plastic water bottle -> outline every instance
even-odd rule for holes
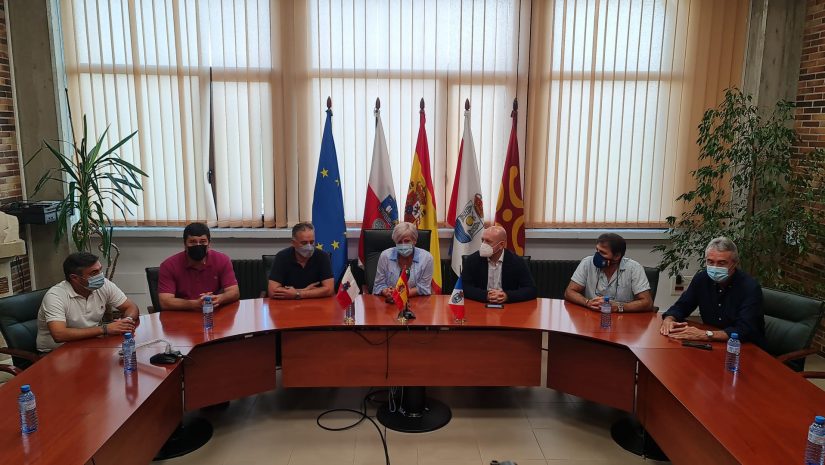
[[[741,343],[737,333],[732,333],[727,343],[727,352],[725,362],[726,369],[735,373],[739,371],[740,361],[740,355]]]
[[[806,451],[805,452],[805,465],[822,465],[825,457],[825,417],[821,416],[816,416],[809,429]]]
[[[122,344],[122,348],[124,364],[124,372],[127,373],[134,371],[136,369],[137,363],[135,344],[132,333],[128,332],[124,334],[124,339]]]
[[[204,329],[209,330],[213,328],[213,310],[214,312],[211,296],[204,296],[203,304],[202,306]]]
[[[38,421],[36,409],[36,401],[34,393],[30,390],[30,385],[27,384],[20,387],[21,392],[18,398],[20,416],[21,432],[24,434],[29,434],[35,432],[38,427]]]
[[[609,297],[605,297],[600,307],[601,319],[601,328],[611,328],[611,306]]]

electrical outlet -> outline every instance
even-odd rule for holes
[[[690,283],[694,275],[678,275],[677,277],[671,280],[672,288],[671,295],[675,296],[679,296],[686,290]]]

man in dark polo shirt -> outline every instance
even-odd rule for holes
[[[210,249],[210,230],[204,223],[191,223],[183,230],[184,250],[168,258],[160,265],[158,287],[158,296],[162,310],[201,310],[204,296],[211,295],[214,307],[231,303],[239,299],[239,289],[230,258],[226,255]]]
[[[277,254],[269,276],[268,291],[269,296],[274,299],[296,299],[317,298],[331,296],[333,292],[334,281],[329,256],[321,250],[316,249],[314,228],[311,223],[303,222],[295,225],[292,230],[292,246],[281,251]]]

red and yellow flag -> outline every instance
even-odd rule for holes
[[[409,296],[408,289],[408,273],[406,269],[402,269],[393,292],[393,300],[399,311],[404,309],[408,301]]]
[[[424,101],[422,97],[420,104],[420,124],[404,211],[404,221],[415,224],[419,230],[431,230],[430,241],[430,251],[434,261],[432,281],[432,294],[440,294],[442,285],[440,252],[439,248],[438,229],[433,185],[430,167],[428,145],[425,124]]]
[[[512,121],[511,131],[497,204],[495,218],[495,223],[503,227],[507,233],[507,240],[506,247],[518,255],[523,257],[525,244],[524,207],[521,186],[519,152],[517,136],[517,100],[514,99],[511,115]]]

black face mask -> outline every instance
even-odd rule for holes
[[[185,249],[189,258],[195,261],[201,261],[206,257],[207,253],[207,245],[193,245],[195,246],[190,246]]]
[[[596,268],[601,269],[605,268],[605,267],[609,266],[611,261],[606,259],[597,251],[596,252],[593,256],[593,263]]]

